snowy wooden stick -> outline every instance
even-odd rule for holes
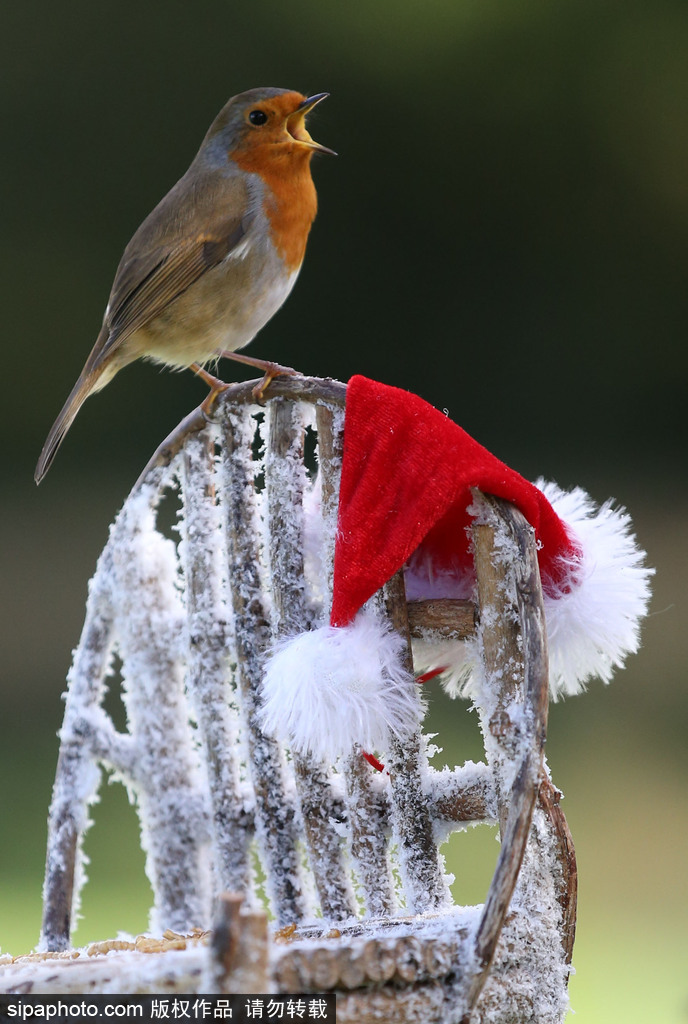
[[[218,898],[214,921],[209,963],[207,991],[222,993],[251,993],[266,992],[270,990],[267,913],[260,911],[242,912],[243,895],[236,893],[222,893]]]
[[[325,578],[325,608],[330,609],[332,596],[334,550],[339,492],[339,483],[342,460],[344,415],[342,402],[339,407],[321,402],[316,405],[316,420],[318,461],[321,493],[321,509],[323,544],[322,560]]]
[[[481,612],[479,636],[482,651],[484,676],[479,707],[488,761],[495,775],[501,835],[501,851],[474,943],[475,966],[463,997],[462,1024],[469,1024],[484,985],[507,914],[525,852],[542,769],[548,705],[548,671],[543,602],[533,529],[518,510],[501,500],[476,494],[474,499],[478,514],[473,530],[475,559]]]
[[[298,406],[276,398],[268,404],[268,446],[265,462],[265,472],[268,506],[269,559],[271,574],[271,587],[275,611],[274,634],[276,641],[300,632],[314,623],[314,613],[305,590],[303,497],[306,484],[303,457],[303,441],[304,427]],[[345,919],[355,914],[354,898],[343,857],[342,840],[331,824],[342,819],[341,799],[337,799],[332,786],[332,774],[323,761],[314,761],[294,752],[293,757],[297,792],[304,824],[310,864],[324,917],[333,921]]]
[[[375,798],[374,783],[370,767],[364,759],[360,748],[356,748],[347,761],[345,771],[351,848],[351,852],[367,914],[373,918],[395,913],[398,907],[394,886],[389,850],[390,816],[388,798],[383,802]],[[384,775],[385,797],[389,791],[388,778]]]
[[[174,585],[176,560],[172,544],[155,531],[155,511],[163,481],[163,472],[157,467],[131,493],[111,531],[92,582],[83,633],[70,674],[60,756],[50,813],[41,948],[67,949],[84,877],[80,852],[83,835],[89,825],[88,805],[95,797],[100,779],[99,761],[119,771],[137,794],[147,869],[155,894],[152,924],[182,930],[208,922],[209,897],[206,861],[208,800],[193,747],[184,693],[178,639],[181,610]],[[124,697],[128,720],[128,733],[118,734],[101,706],[111,655],[115,647],[122,658]]]
[[[178,563],[175,545],[156,531],[152,505],[142,497],[128,500],[112,540],[112,585],[117,604],[116,639],[122,663],[123,698],[127,713],[128,728],[137,749],[135,785],[141,825],[141,842],[146,855],[146,870],[155,894],[150,926],[154,930],[172,929],[182,933],[194,927],[207,927],[210,916],[210,832],[207,778],[201,768],[189,719],[189,710],[185,695],[182,638],[184,634],[184,611],[176,586]]]
[[[152,484],[155,476],[169,466],[183,446],[190,435],[205,429],[210,422],[224,422],[226,408],[249,407],[255,403],[254,388],[262,382],[258,379],[231,384],[217,397],[214,406],[215,414],[211,418],[201,405],[193,410],[176,426],[158,447],[142,472],[134,488],[135,492],[143,483]],[[346,385],[334,380],[298,377],[275,377],[264,390],[264,398],[282,397],[311,403],[326,402],[333,408],[345,404]]]
[[[550,842],[554,856],[550,856],[550,867],[555,881],[557,897],[561,911],[561,939],[566,963],[570,964],[572,960],[576,928],[577,902],[577,865],[573,839],[564,813],[560,805],[561,793],[546,775],[541,781],[538,798],[539,804],[547,821],[550,837]]]
[[[276,945],[273,956],[274,974],[281,991],[289,992],[310,991],[326,988],[336,988],[341,991],[390,984],[390,990],[398,993],[401,987],[446,977],[453,972],[460,972],[463,952],[473,933],[476,915],[453,909],[435,916],[429,915],[413,919],[390,916],[342,926],[334,937],[297,935],[294,941],[285,946]]]
[[[416,914],[437,909],[451,901],[436,845],[427,801],[423,792],[423,775],[427,770],[427,760],[421,748],[420,735],[417,733],[402,742],[396,736],[390,736],[388,767],[391,785],[391,812],[394,835],[397,843],[401,874],[409,908]],[[413,672],[403,572],[398,572],[383,590],[387,613],[394,629],[405,638],[407,667],[412,680]],[[421,700],[416,693],[415,700]]]
[[[104,680],[107,672],[112,646],[113,617],[103,573],[94,579],[90,588],[85,621],[75,659],[69,675],[66,709],[60,736],[60,750],[49,816],[40,949],[60,951],[68,948],[73,918],[78,910],[79,894],[83,878],[81,844],[90,822],[88,807],[97,794],[101,773],[92,760],[88,743],[89,723],[93,710],[99,707],[105,688]],[[101,556],[100,564],[104,571],[110,556],[108,551]]]
[[[233,642],[255,801],[256,831],[265,865],[267,887],[273,911],[280,926],[301,920],[307,910],[299,859],[294,801],[287,793],[282,754],[276,742],[263,734],[258,719],[260,695],[259,689],[266,654],[272,635],[269,610],[262,580],[252,454],[254,422],[228,410],[223,425],[222,491],[227,549],[228,574],[233,610]]]
[[[357,879],[367,914],[375,917],[394,912],[397,907],[389,851],[389,813],[387,799],[382,805],[369,768],[359,747],[346,761],[343,772],[345,781],[351,856],[356,867]],[[343,441],[343,418],[342,410],[320,402],[316,407],[316,417],[324,549],[322,555],[326,609],[330,609],[332,597],[333,565]]]
[[[183,515],[181,519],[182,542],[180,546],[184,574],[188,640],[186,654],[186,685],[197,722],[208,774],[212,807],[215,884],[219,890],[250,892],[249,845],[253,830],[253,817],[248,812],[240,778],[238,759],[239,721],[231,700],[227,638],[230,626],[222,570],[224,562],[220,515],[215,494],[213,434],[207,429],[187,437],[182,464]]]
[[[474,635],[476,628],[476,607],[474,601],[445,598],[410,601],[407,602],[410,635],[412,639],[422,639],[429,641],[465,640]]]

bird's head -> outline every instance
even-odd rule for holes
[[[204,145],[221,145],[228,155],[271,159],[281,156],[299,156],[309,158],[316,152],[334,154],[333,150],[314,141],[305,126],[306,117],[329,93],[320,93],[307,97],[298,92],[274,88],[257,88],[231,98],[212,123],[204,141]]]

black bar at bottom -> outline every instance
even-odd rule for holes
[[[102,1020],[143,1022],[149,1024],[165,1021],[172,1023],[228,1020],[236,1024],[253,1024],[257,1022],[283,1021],[287,1024],[318,1024],[336,1024],[335,994],[306,994],[192,995],[13,995],[0,994],[0,1022],[53,1021],[84,1022]]]

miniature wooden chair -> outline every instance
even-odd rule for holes
[[[41,948],[67,950],[81,883],[81,844],[104,765],[115,770],[135,794],[153,899],[151,931],[185,934],[215,925],[205,972],[197,982],[224,991],[336,991],[339,1021],[559,1021],[564,1018],[576,915],[576,865],[570,834],[543,759],[548,703],[547,645],[533,530],[514,507],[483,494],[473,532],[478,601],[406,602],[402,572],[379,595],[391,622],[406,640],[409,666],[414,638],[478,637],[485,679],[476,702],[485,741],[485,763],[438,772],[428,766],[420,733],[404,744],[391,737],[383,774],[374,773],[358,751],[334,766],[286,752],[262,732],[258,720],[263,665],[274,638],[311,628],[327,617],[346,387],[333,381],[284,377],[270,384],[264,409],[253,405],[251,382],[232,386],[216,399],[212,423],[197,409],[158,450],[117,517],[90,587],[85,624],[70,676],[49,825]],[[499,822],[501,852],[484,906],[454,907],[437,845],[454,827],[476,821]],[[303,457],[309,445],[317,451],[324,535],[319,596],[304,565],[304,502],[314,485]],[[120,661],[128,731],[118,733],[102,705],[115,655]],[[177,493],[182,508],[177,543],[157,530],[156,511],[164,497]],[[493,554],[507,543],[518,555],[507,563]],[[268,930],[261,900],[264,892],[273,922]]]

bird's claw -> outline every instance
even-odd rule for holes
[[[210,389],[209,393],[199,407],[201,412],[206,420],[211,420],[213,407],[218,396],[230,387],[230,385],[210,373],[197,363],[192,363],[190,369],[203,380]]]
[[[279,376],[304,376],[301,372],[292,368],[272,363],[266,369],[263,378],[252,390],[252,395],[257,404],[264,405],[264,393],[271,383],[273,379]]]

